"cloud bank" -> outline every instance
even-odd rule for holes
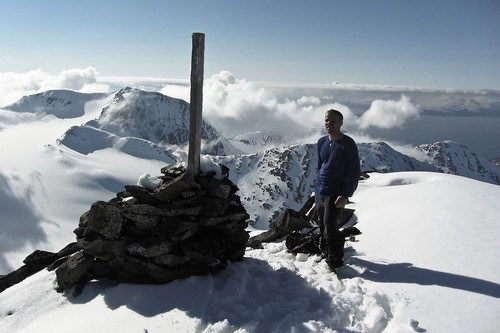
[[[65,70],[57,75],[50,74],[39,69],[23,73],[18,73],[10,72],[0,73],[0,108],[15,102],[24,96],[50,90],[65,89],[88,93],[93,92],[109,92],[109,85],[97,82],[97,70],[91,66],[84,69],[73,69]]]
[[[369,108],[362,115],[357,115],[346,105],[336,102],[335,96],[326,96],[310,95],[311,91],[304,89],[304,94],[293,98],[284,95],[278,96],[270,87],[263,87],[236,77],[230,71],[222,71],[204,80],[203,117],[229,139],[242,134],[258,132],[282,136],[287,143],[302,142],[309,136],[317,138],[323,127],[324,113],[333,108],[342,112],[344,116],[344,130],[352,133],[372,127],[387,129],[403,127],[408,121],[418,118],[420,111],[418,107],[412,104],[408,97],[403,96],[398,100],[374,100]],[[88,67],[83,69],[71,69],[63,71],[57,75],[47,73],[39,69],[25,73],[0,73],[0,106],[4,106],[19,100],[22,96],[54,89],[67,89],[82,92],[108,92],[128,86],[140,85],[139,89],[158,91],[169,96],[189,101],[190,89],[185,80],[134,78],[100,78],[95,68]]]
[[[418,119],[420,115],[420,109],[416,106],[412,104],[407,96],[403,95],[400,100],[396,101],[392,100],[377,100],[373,101],[369,109],[359,118],[358,122],[360,129],[366,129],[372,126],[385,129],[396,128],[403,128],[406,122],[412,119]]]
[[[356,132],[373,126],[385,129],[402,128],[408,121],[419,118],[420,109],[412,103],[408,97],[403,95],[399,100],[374,100],[369,109],[360,116],[356,115],[348,106],[335,102],[332,96],[303,96],[295,99],[287,98],[280,98],[269,90],[246,81],[237,79],[234,75],[226,70],[205,80],[204,91],[204,114],[212,124],[226,135],[230,137],[243,133],[259,131],[274,133],[281,133],[289,139],[295,137],[301,139],[309,135],[317,136],[319,130],[323,128],[324,116],[325,112],[330,109],[336,109],[342,112],[344,116],[344,128],[351,132]]]

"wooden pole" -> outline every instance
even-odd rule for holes
[[[192,38],[191,80],[190,107],[189,149],[188,156],[188,171],[193,177],[199,174],[200,170],[201,139],[202,123],[203,79],[204,81],[204,59],[205,37],[204,33],[193,33]]]

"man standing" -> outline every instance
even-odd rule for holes
[[[328,134],[320,138],[317,143],[318,161],[317,176],[315,190],[315,202],[318,214],[318,222],[322,236],[321,249],[330,269],[335,270],[343,265],[344,247],[345,240],[339,229],[338,220],[342,209],[356,190],[361,172],[358,151],[355,141],[350,137],[342,133],[340,129],[343,124],[343,116],[339,111],[332,109],[325,112],[325,128]]]

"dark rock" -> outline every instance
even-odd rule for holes
[[[76,243],[71,243],[57,253],[47,252],[49,251],[36,250],[24,259],[25,264],[16,270],[6,275],[0,276],[0,292],[11,286],[16,284],[22,281],[28,277],[57,262],[60,258],[77,251]]]
[[[136,186],[125,186],[125,191],[118,193],[115,198],[108,202],[98,201],[93,204],[90,210],[81,216],[78,227],[74,232],[77,236],[76,248],[82,251],[61,261],[56,271],[60,291],[75,285],[75,292],[79,292],[88,279],[109,278],[122,282],[149,283],[164,283],[194,275],[202,275],[214,273],[226,266],[226,262],[242,260],[248,239],[247,226],[248,215],[236,193],[237,189],[227,177],[228,169],[223,180],[218,180],[208,175],[197,176],[195,181],[182,166],[169,166],[162,169],[164,184],[152,191]],[[74,274],[69,268],[74,269]]]
[[[84,235],[86,228],[78,227],[72,231],[76,235],[77,239],[80,238],[84,237]]]
[[[90,276],[94,279],[107,278],[112,279],[116,278],[116,277],[113,270],[109,266],[107,261],[104,261],[97,259],[92,263],[87,273]]]
[[[82,238],[84,239],[78,239],[77,243],[82,250],[87,254],[91,255],[96,258],[102,260],[107,261],[111,259],[116,256],[123,254],[126,250],[127,245],[129,241],[124,238],[115,241],[99,238],[93,240],[89,240]]]
[[[161,168],[160,172],[170,179],[175,178],[181,175],[187,171],[185,167],[179,164],[172,164],[174,165],[169,165],[162,168]]]
[[[168,201],[180,196],[184,192],[189,190],[196,186],[196,184],[193,178],[188,172],[184,172],[177,177],[169,181],[165,182],[153,191],[152,196],[157,199],[163,201]]]
[[[89,212],[81,217],[79,226],[87,225],[84,234],[85,236],[93,233],[97,233],[105,237],[110,240],[115,240],[119,238],[124,218],[118,205],[106,203],[102,201],[98,201],[93,203]]]
[[[211,226],[230,221],[236,222],[241,221],[245,221],[250,217],[246,211],[242,206],[236,206],[230,205],[228,209],[224,216],[212,217],[201,217],[201,224]]]
[[[144,257],[149,258],[154,257],[170,252],[175,248],[176,242],[170,240],[163,237],[157,237],[159,236],[149,238],[138,243],[132,243],[127,246],[127,250],[130,254]]]
[[[161,216],[155,215],[151,215],[139,214],[128,211],[122,211],[124,217],[130,220],[134,225],[134,226],[140,230],[149,230],[153,228],[161,222],[162,218]]]
[[[311,227],[309,220],[306,216],[298,212],[291,209],[286,209],[285,211],[278,219],[275,223],[271,225],[270,229],[256,236],[250,238],[248,244],[249,247],[256,248],[260,246],[264,242],[272,242],[278,239],[287,235],[293,231]]]
[[[200,213],[201,209],[201,205],[195,206],[181,207],[174,205],[170,203],[166,203],[165,205],[159,206],[153,206],[145,204],[127,205],[123,207],[124,214],[130,214],[126,216],[130,216],[132,214],[142,215],[165,216],[174,216],[187,215],[196,216]]]
[[[150,230],[146,229],[141,229],[137,228],[133,222],[134,221],[128,220],[126,219],[123,225],[122,226],[122,234],[128,235],[131,237],[145,237],[151,233],[153,229]],[[77,237],[78,239],[78,234]]]
[[[62,257],[56,260],[47,266],[47,270],[50,271],[52,271],[56,269],[61,265],[67,260],[68,260],[69,256],[65,256],[67,257]]]
[[[180,217],[163,217],[162,221],[154,230],[154,232],[165,235],[169,235],[169,238],[175,241],[178,241],[186,239],[194,235],[197,231],[200,224],[199,222],[194,222],[187,220],[185,220]]]
[[[88,224],[89,217],[90,213],[90,210],[81,215],[79,221],[78,227],[83,229],[83,230],[87,228]]]
[[[59,258],[71,255],[79,251],[80,249],[80,248],[77,243],[78,242],[72,242],[59,251],[57,254]]]
[[[51,263],[55,261],[59,257],[57,253],[55,253],[39,250],[35,250],[34,252],[26,257],[23,262],[34,270],[37,271],[42,269],[46,267]]]
[[[77,282],[84,277],[94,260],[92,256],[85,254],[82,250],[72,256],[61,265],[57,268],[56,273],[58,286],[57,290],[61,291],[72,286]]]
[[[185,256],[182,256],[171,253],[166,253],[161,255],[160,255],[153,258],[153,262],[157,264],[164,265],[171,267],[179,266],[179,265],[187,263],[189,260],[189,258]]]
[[[162,266],[136,258],[127,256],[116,258],[110,263],[112,267],[119,269],[122,277],[126,277],[127,282],[144,283],[167,283],[177,279],[184,278],[194,275],[201,275],[205,273],[204,270],[195,266],[178,266],[174,268],[170,268],[166,266]]]
[[[206,177],[208,178],[200,178],[198,181],[204,190],[208,192],[209,194],[218,198],[225,199],[229,198],[232,193],[236,191],[236,186],[232,184],[229,180],[224,181],[220,181],[214,178]]]
[[[132,196],[138,200],[138,202],[153,205],[158,205],[162,203],[162,201],[157,199],[156,198],[152,196],[151,191],[143,187],[135,185],[126,185],[125,188],[128,193]]]
[[[306,216],[302,214],[291,209],[286,209],[284,213],[275,223],[273,229],[278,232],[287,234],[291,231],[296,230],[300,230],[304,228],[310,228],[311,225]]]
[[[202,200],[201,213],[202,215],[211,216],[220,216],[225,214],[229,206],[231,201],[230,200],[226,198],[210,197],[205,197],[203,201]]]

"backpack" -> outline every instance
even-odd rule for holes
[[[296,254],[297,253],[321,254],[320,245],[321,234],[314,232],[318,227],[312,229],[306,233],[302,233],[299,231],[293,231],[286,239],[285,244],[289,252]]]

